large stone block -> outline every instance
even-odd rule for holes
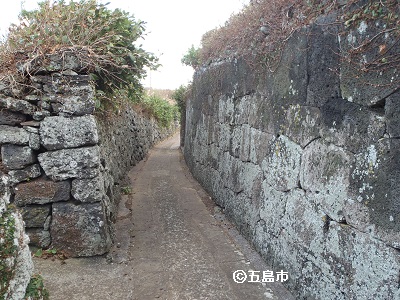
[[[68,202],[66,203],[57,203],[53,205],[51,233],[52,239],[52,246],[63,251],[69,256],[75,257],[82,256],[102,255],[108,251],[111,245],[111,241],[108,230],[105,214],[101,203],[94,203],[78,205]]]
[[[25,206],[21,208],[20,208],[23,218],[26,227],[35,228],[44,228],[47,219],[50,214],[51,210],[51,206],[49,205],[41,205],[39,206]]]
[[[41,178],[41,179],[19,184],[15,187],[15,204],[19,206],[24,206],[30,204],[44,204],[61,201],[65,201],[70,199],[70,195],[71,185],[69,181],[55,182]]]
[[[76,179],[72,181],[72,186],[71,193],[74,199],[83,202],[100,202],[104,197],[106,193],[105,192],[103,178],[99,176],[92,179]]]
[[[37,156],[30,147],[24,146],[19,146],[10,144],[6,144],[1,147],[2,162],[5,167],[10,170],[22,169],[36,162],[37,160]]]
[[[0,125],[7,125],[14,126],[23,122],[26,120],[26,116],[20,113],[17,113],[6,110],[0,110]]]
[[[82,146],[94,145],[98,143],[98,136],[96,122],[93,115],[68,118],[59,116],[49,117],[46,118],[41,122],[40,131],[41,144],[48,150],[55,150],[69,148],[74,148]]]
[[[72,149],[65,149],[39,154],[39,161],[47,176],[51,177],[53,180],[58,181],[65,180],[71,178],[93,178],[99,175],[100,157],[100,153],[98,145],[92,147],[88,147]]]
[[[8,97],[9,98],[0,98],[0,108],[4,108],[9,110],[13,112],[18,112],[24,114],[31,115],[35,114],[34,113],[37,109],[37,107],[24,100],[16,99]]]
[[[11,143],[9,144],[24,145],[28,145],[30,136],[28,132],[25,130],[21,128],[13,127],[5,125],[0,125],[0,144],[6,144]]]

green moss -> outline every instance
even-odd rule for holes
[[[14,243],[15,233],[15,220],[12,214],[13,210],[9,208],[9,210],[3,213],[3,214],[0,218],[0,300],[5,299],[5,293],[8,291],[9,283],[14,274],[14,264],[10,263],[10,259],[15,258],[17,254],[17,247]]]

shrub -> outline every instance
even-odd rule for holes
[[[47,54],[55,53],[72,52],[79,58],[86,67],[87,71],[93,73],[99,88],[105,92],[108,96],[112,95],[113,90],[117,88],[128,88],[135,96],[138,90],[142,89],[140,81],[145,75],[144,67],[157,68],[157,59],[137,44],[137,40],[143,36],[145,28],[143,21],[138,21],[131,15],[119,9],[109,10],[106,5],[98,4],[96,0],[82,0],[78,2],[60,0],[52,1],[48,0],[40,3],[37,10],[22,12],[19,18],[19,23],[11,26],[7,38],[0,47],[0,78],[16,76],[16,66],[28,61],[44,60]],[[32,70],[28,68],[24,72],[29,74]]]
[[[185,65],[193,67],[195,69],[197,69],[200,65],[200,58],[199,53],[200,55],[200,49],[198,48],[196,49],[193,44],[191,47],[191,48],[188,49],[186,54],[185,54],[181,60],[181,63]]]
[[[171,104],[166,100],[156,95],[145,95],[142,104],[147,111],[155,118],[162,127],[169,127],[173,121],[178,121],[179,119],[178,112],[179,114],[179,108],[175,105]]]

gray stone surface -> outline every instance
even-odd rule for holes
[[[65,180],[71,178],[93,178],[99,175],[100,157],[99,146],[94,146],[92,147],[88,147],[72,149],[66,149],[41,153],[38,157],[41,166],[44,170],[47,176],[51,177],[53,180],[58,181]]]
[[[2,164],[9,170],[22,169],[36,162],[37,160],[37,156],[30,147],[24,146],[20,146],[9,144],[5,144],[7,145],[2,145],[1,150]]]
[[[106,195],[104,187],[104,178],[101,176],[90,179],[76,179],[72,181],[72,186],[71,193],[74,199],[83,202],[100,202]]]
[[[13,127],[5,125],[0,125],[0,144],[8,144],[8,143],[12,144],[21,145],[28,145],[29,143],[29,133],[25,130],[22,128]]]
[[[23,206],[30,204],[44,204],[61,201],[65,201],[70,199],[70,195],[71,185],[69,181],[55,182],[42,178],[40,178],[35,180],[19,184],[14,188],[15,192],[15,198],[14,200],[16,205]]]
[[[69,256],[75,257],[80,256],[88,256],[101,255],[105,253],[110,249],[111,243],[111,239],[108,230],[109,230],[101,203],[92,203],[77,205],[68,202],[66,203],[59,203],[53,204],[51,233],[52,239],[52,246],[63,251]]]
[[[2,109],[0,109],[0,125],[9,125],[13,126],[17,125],[26,120],[26,116],[20,113],[17,113]]]
[[[18,99],[8,97],[6,98],[0,98],[0,109],[7,109],[13,112],[16,112],[28,115],[33,115],[34,113],[37,109],[37,107],[26,101]]]
[[[18,183],[25,181],[30,181],[30,180],[41,176],[42,174],[39,164],[34,164],[20,170],[13,170],[8,172],[9,177],[10,175],[10,180],[13,184]]]
[[[288,270],[292,277],[285,285],[300,299],[400,299],[398,280],[400,265],[400,245],[399,198],[400,188],[399,93],[383,84],[396,79],[398,70],[392,69],[382,73],[376,78],[367,73],[357,76],[335,53],[356,45],[360,38],[376,33],[376,28],[363,28],[339,36],[331,16],[318,19],[327,26],[310,25],[291,37],[282,53],[281,64],[273,74],[252,71],[237,59],[221,61],[200,69],[195,73],[191,94],[187,102],[184,149],[185,160],[194,176],[237,227],[271,265]],[[365,82],[382,84],[382,88],[366,86]],[[253,82],[240,80],[247,77]]]
[[[69,118],[58,116],[53,117],[48,117],[41,122],[40,131],[41,144],[48,150],[54,150],[79,147],[84,146],[88,146],[97,144],[99,140],[97,130],[96,122],[94,116],[69,117]]]
[[[44,230],[40,228],[28,228],[27,227],[26,232],[29,237],[30,241],[29,243],[31,246],[35,246],[43,249],[47,249],[50,246],[51,242],[51,236],[49,231],[48,230]]]
[[[50,214],[51,210],[51,206],[49,205],[38,205],[36,206],[24,206],[20,208],[25,224],[26,227],[33,228],[44,228],[45,223],[47,218]]]

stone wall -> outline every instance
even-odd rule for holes
[[[320,25],[312,25],[293,35],[285,47],[279,68],[273,74],[252,69],[243,59],[220,60],[198,70],[194,74],[192,95],[187,103],[185,144],[184,151],[186,162],[197,180],[203,185],[216,202],[275,270],[287,270],[291,276],[286,286],[300,299],[399,299],[400,269],[400,145],[399,141],[400,93],[398,86],[375,87],[367,82],[381,83],[399,80],[399,70],[391,69],[374,77],[370,74],[353,74],[352,69],[339,58],[340,51],[352,46],[361,36],[374,36],[379,28],[368,28],[363,24],[343,36],[337,35],[338,29],[329,16],[317,20]]]
[[[113,224],[119,193],[120,182],[128,168],[144,157],[151,146],[169,133],[165,130],[161,130],[154,121],[138,114],[131,107],[121,107],[121,114],[110,117],[95,116],[95,91],[83,67],[74,56],[66,53],[61,56],[48,56],[47,62],[35,62],[29,68],[32,75],[26,76],[23,88],[11,89],[5,84],[1,84],[0,97],[0,121],[1,169],[8,174],[13,189],[11,202],[20,208],[26,225],[26,231],[30,238],[31,244],[43,248],[53,247],[70,256],[90,256],[105,254],[112,244],[113,234]]]
[[[30,281],[33,270],[33,264],[28,245],[29,240],[24,230],[24,224],[21,216],[14,208],[9,206],[11,194],[9,183],[9,177],[0,173],[0,268],[0,299],[24,299],[26,289]]]

